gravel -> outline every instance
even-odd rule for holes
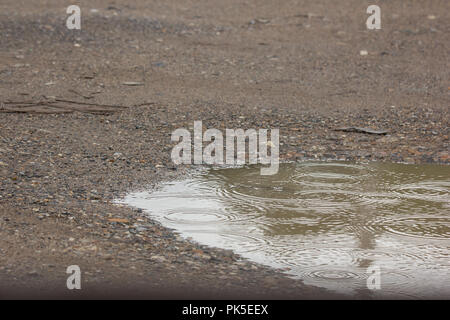
[[[136,1],[130,6],[120,6],[117,16],[107,9],[108,1],[96,1],[97,12],[84,16],[83,32],[67,31],[61,21],[60,3],[51,0],[46,11],[7,0],[2,6],[0,50],[0,121],[0,297],[7,297],[71,297],[74,293],[65,288],[67,265],[79,264],[83,275],[81,295],[96,297],[229,297],[276,298],[343,297],[306,285],[279,272],[244,260],[231,252],[203,246],[184,239],[145,216],[142,211],[116,204],[115,200],[130,191],[157,188],[159,183],[176,179],[197,168],[188,166],[175,166],[171,161],[170,133],[179,128],[192,128],[194,120],[202,120],[206,128],[280,128],[280,155],[283,161],[332,160],[449,164],[448,66],[445,59],[449,43],[443,30],[449,26],[448,11],[441,8],[444,4],[412,3],[406,15],[399,4],[385,4],[391,12],[402,12],[402,16],[387,17],[381,33],[360,32],[363,23],[350,2],[338,5],[349,8],[325,11],[324,1],[306,1],[294,16],[290,6],[267,5],[255,11],[244,6],[237,12],[227,10],[225,2],[188,9],[181,15],[156,2]],[[41,103],[60,99],[88,103],[34,108],[23,102]],[[337,132],[342,126],[388,131],[387,135],[370,135],[359,132]],[[432,20],[425,17],[433,12],[443,14]],[[361,58],[359,47],[371,53]],[[11,14],[20,9],[24,13],[19,17]],[[5,112],[12,103],[16,109]]]

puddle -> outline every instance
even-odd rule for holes
[[[450,298],[450,166],[372,163],[368,164],[311,162],[281,165],[278,175],[261,176],[259,168],[212,169],[195,174],[187,179],[166,184],[156,191],[129,194],[124,200],[127,204],[141,208],[163,224],[203,244],[232,250],[251,260],[283,270],[294,277],[301,278],[305,283],[344,293],[377,297],[408,298]],[[367,290],[367,267],[380,266],[380,290]]]

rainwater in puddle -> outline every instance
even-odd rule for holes
[[[206,170],[192,175],[188,179],[167,183],[156,191],[129,194],[125,199],[125,203],[141,208],[164,225],[203,244],[232,250],[251,260],[283,270],[309,284],[352,295],[392,298],[450,298],[450,166],[432,165],[326,163],[309,163],[282,164],[277,175],[261,176],[259,167]],[[380,290],[367,289],[368,267],[380,267]]]

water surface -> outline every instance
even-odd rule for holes
[[[166,184],[156,191],[129,194],[124,202],[145,210],[164,225],[175,229],[185,236],[204,244],[233,250],[245,257],[260,263],[281,269],[309,284],[340,292],[362,296],[402,298],[450,298],[450,167],[434,165],[327,163],[310,163],[282,164],[277,175],[261,177],[259,167],[224,169],[213,169],[197,173],[187,179]],[[367,267],[378,266],[381,271],[381,290],[367,290]]]

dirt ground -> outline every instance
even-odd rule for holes
[[[256,298],[344,298],[288,278],[283,274],[243,260],[229,252],[205,247],[186,241],[131,208],[115,205],[113,201],[128,191],[154,186],[160,181],[175,179],[190,169],[172,164],[170,135],[176,128],[191,128],[195,120],[201,120],[207,128],[280,128],[281,159],[295,160],[320,159],[449,164],[449,96],[450,4],[447,0],[401,1],[250,0],[122,1],[96,0],[76,2],[81,8],[81,30],[66,29],[66,2],[54,0],[40,1],[1,0],[0,8],[0,297],[61,298],[96,297],[189,298],[251,297]],[[82,290],[69,291],[66,287],[68,265],[79,265],[82,271]],[[365,25],[369,4],[381,6],[381,30],[368,30]],[[386,136],[334,131],[346,125],[390,131]]]

